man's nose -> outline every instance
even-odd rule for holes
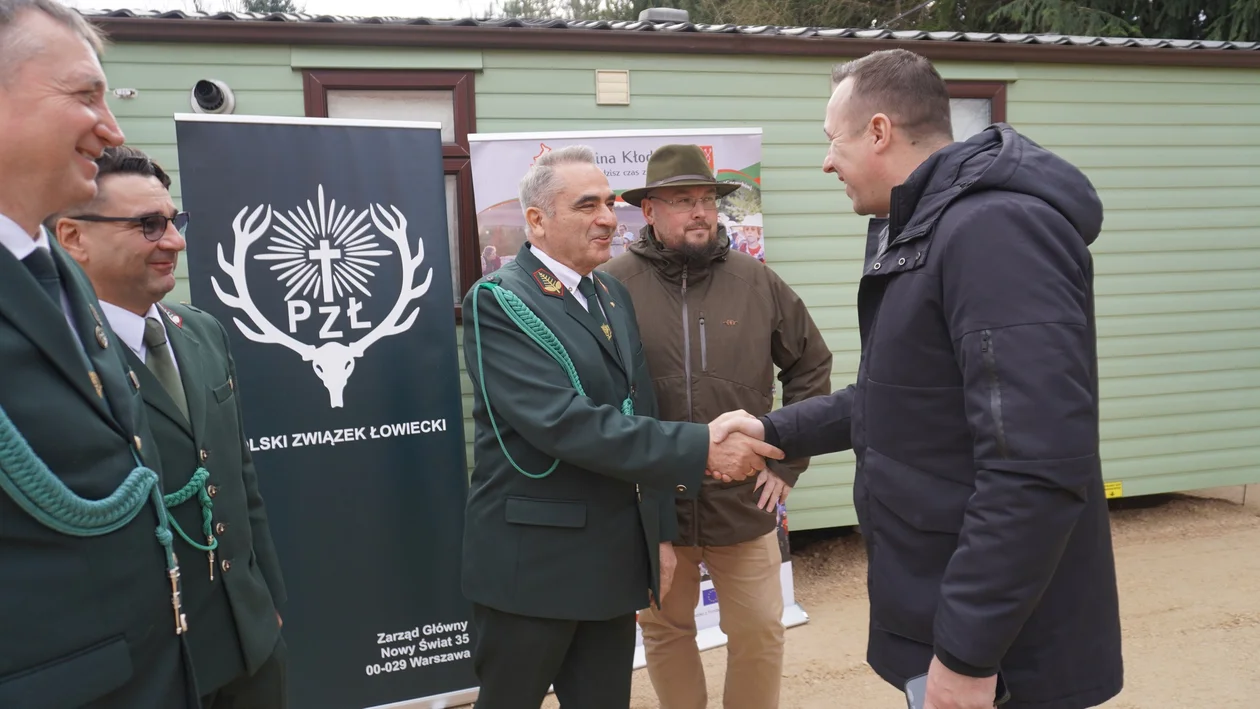
[[[186,239],[175,226],[173,222],[168,220],[166,230],[157,244],[165,251],[180,252],[186,250]]]
[[[94,133],[109,147],[117,147],[125,144],[125,136],[114,115],[107,105],[102,105],[98,115],[99,119]]]

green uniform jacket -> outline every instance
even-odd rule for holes
[[[125,527],[104,536],[76,537],[49,530],[0,491],[0,707],[124,709],[195,706],[195,690],[185,679],[181,641],[176,629],[165,555],[157,537],[158,517],[150,500]],[[77,265],[53,242],[52,252],[69,300],[79,339],[77,343],[63,315],[20,262],[0,246],[0,405],[39,458],[76,494],[92,501],[110,496],[137,465],[132,451],[137,446],[145,466],[162,473],[139,397],[126,371],[120,350],[126,349],[104,320],[93,289]]]
[[[464,354],[474,393],[475,459],[467,507],[463,554],[463,591],[471,601],[513,614],[568,620],[606,620],[648,607],[648,589],[659,599],[659,542],[676,537],[675,494],[692,498],[699,492],[708,454],[709,439],[707,425],[655,420],[656,403],[630,296],[616,278],[596,272],[597,292],[614,334],[610,341],[559,279],[525,245],[514,261],[485,279],[513,292],[554,334],[570,356],[587,395],[578,395],[562,367],[506,315],[490,291],[477,286],[464,298]],[[512,460],[504,455],[489,416],[479,374],[479,353],[495,425]],[[512,461],[533,476],[545,472],[557,458],[560,465],[548,476],[537,480],[517,471]],[[634,397],[635,416],[624,415],[620,408],[628,393]]]
[[[216,318],[191,306],[160,304],[168,337],[177,362],[192,422],[186,419],[156,377],[128,348],[126,354],[141,383],[140,389],[163,465],[165,490],[172,494],[185,486],[199,466],[208,470],[207,491],[211,496],[214,534],[218,541],[212,582],[207,554],[190,546],[177,535],[175,545],[181,559],[185,601],[190,627],[188,637],[201,693],[208,694],[244,673],[251,674],[272,655],[280,633],[276,609],[284,607],[285,589],[252,459],[243,430],[242,408],[227,333]],[[183,533],[202,544],[206,542],[201,504],[196,496],[171,510]]]

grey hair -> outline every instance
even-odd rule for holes
[[[556,150],[550,150],[537,159],[521,180],[519,186],[519,200],[523,212],[532,207],[540,209],[549,217],[553,217],[555,213],[555,200],[560,187],[559,180],[556,175],[556,167],[567,164],[586,164],[597,165],[595,150],[587,145],[572,145]]]
[[[104,34],[90,23],[78,12],[54,0],[0,0],[0,83],[12,76],[17,67],[43,48],[29,36],[14,31],[14,25],[25,12],[41,12],[84,39],[97,55],[103,54],[105,44]]]

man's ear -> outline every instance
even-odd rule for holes
[[[654,226],[654,206],[651,201],[651,200],[646,197],[641,201],[641,209],[646,222],[649,226]]]
[[[65,251],[81,266],[87,264],[88,256],[80,223],[72,219],[62,217],[55,223],[54,236]]]
[[[883,153],[891,147],[893,138],[893,124],[890,118],[886,115],[882,113],[877,113],[872,118],[869,125],[869,131],[873,139],[873,148],[876,153]]]
[[[542,210],[536,207],[529,207],[525,212],[525,217],[527,224],[527,237],[532,236],[535,230],[542,231],[541,221],[545,215]]]

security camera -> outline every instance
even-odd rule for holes
[[[223,113],[228,114],[233,113],[235,105],[234,94],[226,84],[216,79],[203,79],[196,82],[191,93],[191,105],[195,113],[219,114]]]

